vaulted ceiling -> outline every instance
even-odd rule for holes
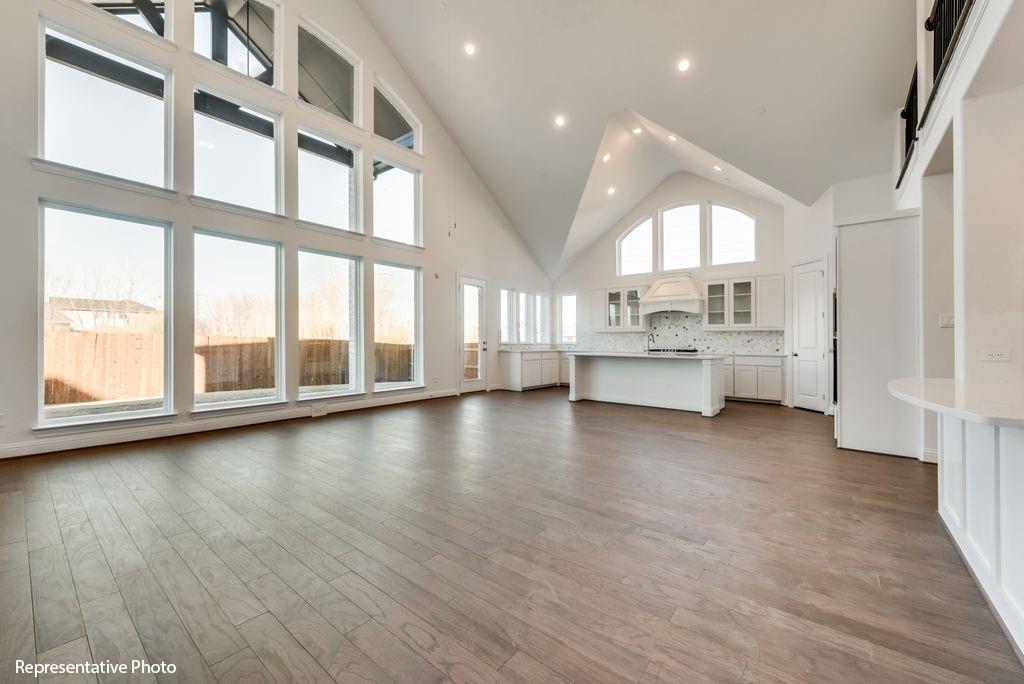
[[[914,0],[401,0],[360,0],[361,4],[548,273],[553,275],[577,254],[598,228],[579,229],[585,215],[598,215],[587,224],[607,228],[667,175],[712,158],[808,205],[833,183],[889,171],[894,143],[895,113],[903,100],[914,62]],[[598,193],[583,193],[594,171],[617,190],[606,210],[596,205]],[[675,157],[643,137],[674,135],[694,153]],[[624,121],[643,121],[644,134],[613,138]],[[623,146],[608,163],[599,162],[605,146],[618,140]],[[688,73],[675,68],[682,57],[692,60]],[[477,47],[471,58],[461,50],[468,41]],[[561,129],[552,122],[559,113],[567,118]]]

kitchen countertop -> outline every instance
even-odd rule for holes
[[[695,353],[674,353],[614,352],[590,351],[586,352],[580,351],[571,351],[567,354],[571,356],[596,357],[635,358],[666,359],[693,360],[724,360],[725,356],[719,354]]]
[[[925,378],[908,377],[891,380],[888,384],[888,392],[897,398],[922,408],[981,424],[1024,428],[1024,385],[1017,383],[982,383],[956,380],[948,378]]]

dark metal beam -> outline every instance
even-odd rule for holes
[[[194,91],[194,105],[195,111],[264,136],[273,139],[275,126],[274,122],[246,111],[237,104],[202,91]]]
[[[227,6],[225,0],[208,0],[208,5],[211,17],[211,59],[226,65],[228,61],[228,42],[229,20]]]
[[[315,154],[345,165],[351,167],[353,166],[353,155],[352,151],[340,145],[328,143],[324,141],[304,134],[300,132],[298,136],[298,144],[299,148],[311,153]]]
[[[157,35],[164,36],[165,24],[164,19],[160,12],[154,4],[152,0],[133,0],[134,5],[149,24]]]
[[[47,58],[136,90],[162,99],[164,95],[164,79],[102,55],[52,35],[46,35],[46,52]]]

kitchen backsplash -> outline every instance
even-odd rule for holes
[[[646,332],[629,333],[583,332],[576,347],[581,350],[605,351],[642,352],[647,348],[647,333],[653,333],[654,339],[651,348],[674,349],[696,349],[703,352],[727,354],[782,354],[784,349],[784,331],[704,331],[701,315],[696,314],[664,313],[650,316],[650,329]]]

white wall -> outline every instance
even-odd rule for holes
[[[283,72],[284,94],[192,56],[191,0],[174,0],[173,35],[181,38],[175,45],[155,38],[77,0],[26,0],[7,4],[0,36],[0,56],[9,66],[4,81],[5,106],[0,109],[0,204],[4,209],[4,228],[0,252],[0,321],[0,415],[0,457],[32,452],[307,415],[310,407],[297,405],[298,364],[287,363],[287,404],[258,412],[193,419],[190,415],[192,396],[192,231],[195,225],[282,243],[285,255],[286,351],[291,362],[297,349],[295,250],[301,246],[361,256],[367,265],[363,301],[367,316],[363,348],[372,349],[372,259],[422,266],[424,279],[425,389],[396,397],[367,397],[333,405],[331,410],[450,393],[457,390],[455,299],[458,272],[475,275],[488,280],[488,329],[491,342],[490,367],[497,374],[498,288],[549,291],[550,283],[489,193],[354,0],[287,0],[280,15],[285,50],[276,60]],[[174,244],[174,400],[177,416],[153,424],[82,430],[34,431],[37,390],[37,322],[40,197],[165,221],[172,225]],[[38,64],[40,60],[39,13],[134,56],[173,68],[174,146],[174,199],[165,199],[34,169],[30,160],[38,155]],[[423,171],[424,250],[405,248],[296,228],[294,224],[297,152],[295,132],[298,125],[312,126],[363,148],[365,172],[376,149]],[[283,138],[287,219],[269,220],[195,206],[187,199],[192,190],[192,87],[197,77],[207,86],[281,113]],[[297,30],[300,13],[344,43],[363,60],[362,102],[372,104],[372,80],[375,74],[399,94],[423,124],[423,155],[411,153],[295,101]],[[365,182],[363,199],[367,233],[372,230],[371,190]],[[451,215],[458,219],[458,229],[448,236]]]

